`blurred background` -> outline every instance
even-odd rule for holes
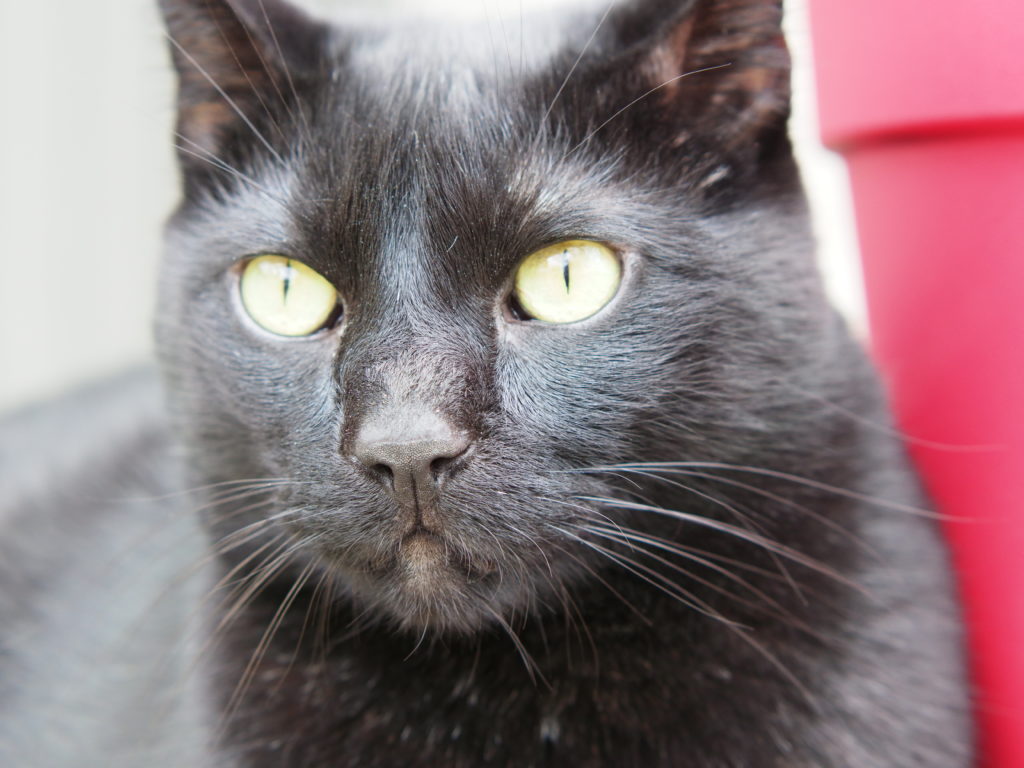
[[[171,145],[174,85],[155,0],[32,0],[0,0],[0,216],[0,412],[43,399],[151,357],[151,326],[162,225],[177,201],[177,177]],[[841,161],[818,144],[815,123],[809,35],[804,0],[788,0],[786,25],[795,63],[795,114],[792,126],[815,218],[822,265],[833,300],[862,334],[866,323],[847,182]],[[553,0],[435,0],[430,7],[456,16],[484,15],[512,24],[521,10],[550,5]],[[295,4],[327,16],[333,8],[359,6],[398,13],[414,5],[397,0],[294,0]]]

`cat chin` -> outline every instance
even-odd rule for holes
[[[373,614],[390,619],[404,629],[417,632],[429,631],[446,634],[471,634],[485,627],[505,620],[505,616],[529,603],[531,597],[527,586],[502,577],[496,563],[469,556],[439,536],[423,531],[417,531],[404,538],[399,546],[388,553],[358,567],[348,563],[335,565],[340,577],[355,601],[368,604]]]

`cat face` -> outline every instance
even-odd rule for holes
[[[743,461],[778,447],[795,427],[778,416],[791,393],[779,381],[799,382],[822,349],[829,316],[811,266],[803,206],[785,133],[787,65],[776,2],[636,3],[539,32],[517,44],[480,54],[477,31],[327,28],[276,2],[162,0],[181,79],[179,137],[186,198],[170,224],[161,287],[159,345],[176,417],[196,475],[207,483],[269,478],[267,497],[214,507],[208,525],[221,536],[250,525],[253,535],[233,554],[278,551],[281,576],[327,574],[374,614],[411,628],[466,631],[562,600],[567,589],[605,566],[579,526],[631,518],[597,499],[629,499],[637,487],[605,469],[617,464],[676,460]],[[267,302],[299,302],[314,320],[283,335],[243,290],[262,264],[269,264]],[[561,279],[582,293],[583,310],[545,322],[523,285]],[[325,280],[323,313],[304,293],[305,266]],[[549,247],[552,253],[541,276],[524,271],[527,258]],[[563,244],[581,243],[598,267],[570,260]]]

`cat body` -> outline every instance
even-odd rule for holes
[[[180,81],[178,134],[186,196],[169,225],[157,333],[168,416],[161,415],[154,383],[144,375],[64,408],[92,419],[27,416],[12,435],[69,430],[68,451],[80,464],[34,490],[13,484],[9,564],[11,640],[10,715],[0,737],[28,765],[32,739],[65,732],[44,764],[275,766],[395,765],[969,766],[972,743],[957,610],[944,549],[864,354],[822,296],[805,207],[787,136],[788,64],[774,1],[638,2],[505,33],[502,44],[440,28],[325,26],[278,2],[162,0]],[[604,244],[622,274],[613,298],[580,322],[544,323],[526,311],[519,283],[525,257],[548,245],[584,241]],[[338,292],[338,308],[312,333],[287,338],[260,327],[237,287],[261,254],[282,254],[315,270]],[[95,615],[106,630],[92,640],[94,670],[121,667],[132,685],[69,674],[66,695],[33,697],[48,658],[64,654],[66,637],[92,635]],[[87,552],[52,532],[67,517],[100,542]],[[99,564],[132,598],[110,608]]]

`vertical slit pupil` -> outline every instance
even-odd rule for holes
[[[570,287],[570,259],[568,250],[564,250],[562,255],[563,261],[563,276],[566,289],[566,292],[569,293]]]

